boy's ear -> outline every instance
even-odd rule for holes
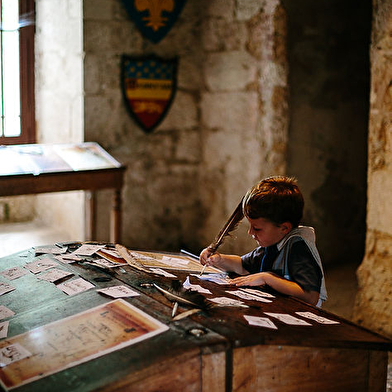
[[[292,224],[289,222],[284,222],[279,226],[281,227],[284,234],[285,234],[289,233],[292,229]]]

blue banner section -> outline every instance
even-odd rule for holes
[[[141,32],[143,36],[155,43],[157,43],[163,39],[173,26],[184,6],[186,0],[122,0],[123,3],[130,17]]]

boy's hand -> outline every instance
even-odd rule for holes
[[[262,286],[268,283],[265,280],[267,273],[263,272],[259,272],[259,273],[252,274],[235,278],[231,280],[231,283],[237,286]]]
[[[220,263],[221,259],[221,255],[217,252],[213,253],[208,249],[210,248],[205,248],[200,254],[199,258],[200,262],[202,265],[213,266],[218,267]]]

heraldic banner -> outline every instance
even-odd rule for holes
[[[146,58],[135,58],[123,54],[121,64],[121,81],[123,96],[128,110],[132,117],[146,133],[151,132],[164,118],[167,112],[170,107],[176,91],[177,59],[166,60],[153,56]]]
[[[186,1],[187,0],[122,0],[125,7],[130,17],[142,34],[144,36],[156,44],[167,34],[174,24],[178,17]]]

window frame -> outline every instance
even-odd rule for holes
[[[0,145],[25,144],[35,143],[36,139],[35,112],[35,85],[34,81],[35,75],[34,69],[35,63],[35,50],[34,46],[35,32],[35,0],[19,0],[19,18],[21,21],[21,16],[25,18],[27,16],[28,22],[20,28],[19,33],[20,65],[20,94],[21,132],[20,136],[14,137],[8,137],[0,135]]]

